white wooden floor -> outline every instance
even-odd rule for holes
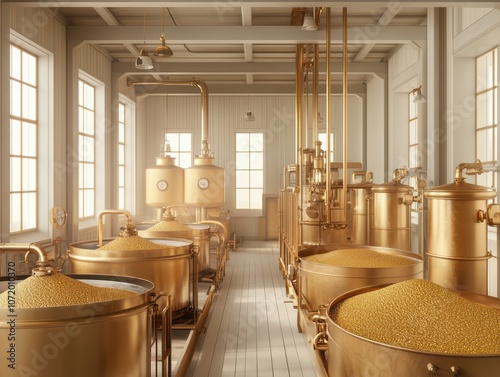
[[[311,352],[304,336],[297,329],[297,313],[291,301],[285,294],[285,284],[278,266],[279,246],[277,241],[262,241],[244,240],[235,251],[230,251],[230,259],[226,265],[226,275],[215,296],[209,316],[206,323],[206,333],[199,338],[196,350],[186,374],[187,377],[251,376],[268,377],[302,376],[311,377],[318,376],[311,356]]]

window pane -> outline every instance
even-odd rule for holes
[[[409,101],[409,118],[410,120],[417,117],[418,115],[417,110],[418,108],[417,103],[413,102],[413,94],[411,93],[408,95],[410,96]]]
[[[125,141],[125,128],[124,124],[120,123],[118,127],[118,142],[120,143],[124,143]]]
[[[250,201],[249,200],[248,190],[246,189],[236,189],[236,208],[249,208]]]
[[[37,116],[37,94],[35,88],[27,85],[22,85],[22,116],[26,119],[32,120],[36,120]]]
[[[250,192],[250,209],[258,209],[262,208],[262,196],[263,190],[261,189],[251,189]]]
[[[22,153],[24,156],[37,157],[37,131],[36,124],[32,123],[24,122],[22,124]]]
[[[122,210],[124,209],[125,205],[124,206],[125,200],[125,191],[123,187],[122,187],[118,189],[118,208]]]
[[[11,140],[10,145],[10,150],[11,155],[21,155],[21,147],[22,149],[21,140],[21,122],[16,120],[11,119],[10,125],[11,123],[10,136]]]
[[[93,189],[83,190],[84,196],[84,217],[94,216],[94,191]]]
[[[263,134],[259,134],[261,133],[257,134],[250,134],[250,150],[253,151],[263,151]]]
[[[79,158],[81,161],[90,162],[94,162],[94,139],[91,137],[84,136],[80,135],[79,138]]]
[[[249,169],[250,165],[249,164],[249,157],[248,153],[236,153],[236,169]]]
[[[256,188],[262,188],[263,186],[263,176],[262,171],[250,171],[249,173],[250,179],[250,183],[249,187]]]
[[[250,175],[248,171],[246,170],[242,170],[244,171],[236,171],[236,187],[239,188],[248,188],[250,185]]]
[[[94,87],[84,83],[83,97],[83,106],[90,110],[94,110]]]
[[[250,169],[258,169],[262,170],[263,168],[263,153],[251,153],[250,156]]]
[[[22,57],[22,80],[27,83],[35,87],[37,83],[37,58],[34,56],[24,51],[23,50]]]
[[[420,162],[418,146],[411,146],[409,149],[409,167],[412,168],[421,167]]]
[[[22,158],[22,191],[32,191],[36,190],[37,182],[36,178],[37,176],[36,160],[32,158]]]
[[[192,149],[191,134],[189,133],[181,133],[179,139],[179,151],[191,151]]]
[[[94,188],[94,176],[95,178],[94,169],[94,164],[84,164],[84,178],[83,187],[86,188]]]
[[[121,166],[122,165],[125,163],[125,148],[123,144],[120,144],[118,147],[118,162]]]
[[[236,135],[236,150],[239,151],[247,151],[250,149],[249,140],[249,134],[245,134],[239,133],[237,134]]]
[[[21,80],[21,51],[20,49],[16,47],[11,45],[10,48],[10,56],[11,60],[10,69],[10,74],[12,78],[19,80]]]
[[[95,131],[95,113],[92,111],[87,109],[83,109],[83,128],[82,132],[89,135],[94,135]]]
[[[494,105],[493,100],[493,91],[488,91],[484,93],[477,96],[477,107],[476,116],[477,120],[476,125],[477,123],[477,128],[480,128],[493,125],[493,118],[494,114],[493,109]]]
[[[21,92],[21,84],[20,82],[11,80],[10,85],[10,112],[11,116],[21,117],[21,107],[22,103]]]
[[[476,151],[476,157],[483,162],[494,161],[494,150],[495,146],[493,142],[493,138],[495,133],[493,129],[486,129],[477,131],[476,140],[477,140]]]
[[[36,193],[24,193],[22,196],[22,224],[23,222],[22,229],[32,229],[36,228],[36,209],[37,205],[36,200]]]
[[[416,144],[419,142],[418,131],[418,124],[416,120],[412,121],[410,121],[409,126],[409,145]]]
[[[10,190],[13,191],[21,191],[21,158],[17,157],[11,157],[10,160]]]
[[[17,193],[12,193],[10,196],[10,232],[17,232],[21,231],[21,194]]]
[[[477,72],[476,87],[476,91],[479,92],[485,89],[493,87],[493,55],[491,51],[477,58],[477,63],[476,67]]]
[[[124,104],[121,103],[118,105],[119,123],[123,124],[125,121],[125,108]]]
[[[124,166],[119,166],[118,169],[118,186],[123,187],[125,184],[125,171]]]

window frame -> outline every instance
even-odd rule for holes
[[[265,193],[265,167],[266,159],[265,161],[266,152],[265,131],[254,129],[245,130],[247,129],[239,129],[234,131],[234,155],[235,161],[233,173],[234,173],[234,211],[239,214],[252,216],[253,215],[258,215],[262,213],[263,207],[262,198]],[[262,150],[252,152],[251,146],[248,151],[244,151],[238,150],[237,139],[237,134],[244,134],[249,135],[256,134],[260,135],[262,142]],[[238,187],[238,178],[237,180],[238,171],[254,171],[252,172],[261,171],[262,187]],[[262,153],[262,169],[250,169],[250,165],[248,169],[238,169],[238,159],[237,154],[241,153],[242,154],[248,152],[249,156],[252,153]],[[243,207],[238,207],[237,198],[237,190],[247,190],[249,198],[249,205],[247,208]],[[259,207],[252,207],[250,203],[251,202],[250,191],[256,189],[262,190],[259,203]]]
[[[10,224],[8,225],[9,237],[10,242],[32,242],[36,240],[42,241],[50,238],[51,227],[49,210],[54,204],[54,142],[53,138],[54,134],[54,57],[52,53],[11,29],[9,51],[11,44],[37,57],[37,169],[37,186],[38,196],[36,206],[36,228],[19,232],[10,232]],[[10,203],[8,209],[10,217]],[[10,177],[8,183],[10,186]]]

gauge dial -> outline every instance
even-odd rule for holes
[[[56,207],[52,209],[52,223],[57,226],[60,227],[64,227],[66,224],[67,218],[67,214],[65,210],[60,207]]]
[[[209,182],[207,178],[200,178],[198,182],[198,187],[201,189],[207,189],[209,186]]]
[[[163,191],[167,189],[168,187],[168,183],[164,180],[159,180],[157,183],[157,188],[161,191]]]

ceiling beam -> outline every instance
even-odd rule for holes
[[[216,44],[257,43],[263,44],[296,43],[324,43],[325,34],[322,30],[310,32],[302,31],[300,27],[294,26],[171,26],[165,28],[169,45],[195,43],[203,44],[212,43]],[[147,26],[144,39],[144,26],[94,26],[90,28],[86,26],[67,26],[67,40],[85,40],[91,43],[110,43],[115,42],[143,43],[145,38],[146,43],[156,43],[158,38],[162,31],[161,26]],[[426,40],[426,25],[419,26],[388,26],[381,28],[375,33],[364,27],[348,27],[348,43],[356,43],[360,44],[371,43],[400,44],[408,43],[414,40]],[[333,27],[331,32],[332,36],[332,43],[341,43],[341,27]]]
[[[240,0],[236,2],[227,1],[229,2],[207,0],[177,0],[168,2],[168,7],[231,7],[238,6],[261,7],[304,7],[304,1],[296,1]],[[490,1],[456,0],[455,1],[443,0],[424,1],[404,0],[398,0],[398,3],[405,7],[494,7],[498,6],[498,1]],[[49,7],[53,8],[66,7],[102,7],[103,2],[99,2],[90,0],[76,1],[68,0],[64,1],[60,0],[52,1],[46,0],[42,1],[24,0],[3,0],[2,4],[31,7]],[[351,0],[347,1],[307,1],[307,7],[330,7],[334,8],[351,7],[364,7],[387,6],[387,1],[371,0]],[[164,0],[154,0],[140,2],[131,0],[112,0],[106,2],[106,7],[131,7],[135,8],[154,7],[162,8],[166,6]]]
[[[243,62],[226,64],[220,63],[192,62],[164,62],[155,64],[155,71],[159,73],[162,72],[169,75],[180,75],[178,74],[189,75],[218,74],[234,75],[249,74],[295,74],[295,63],[269,62]],[[348,73],[363,73],[367,74],[372,73],[379,75],[386,74],[388,68],[387,63],[363,63],[348,63]],[[130,73],[134,63],[125,63],[113,62],[113,72],[123,74]],[[336,62],[331,64],[331,73],[342,73],[342,66],[341,62]],[[320,74],[326,73],[326,64],[321,61],[318,68]],[[132,70],[137,74],[144,74],[144,71]]]

